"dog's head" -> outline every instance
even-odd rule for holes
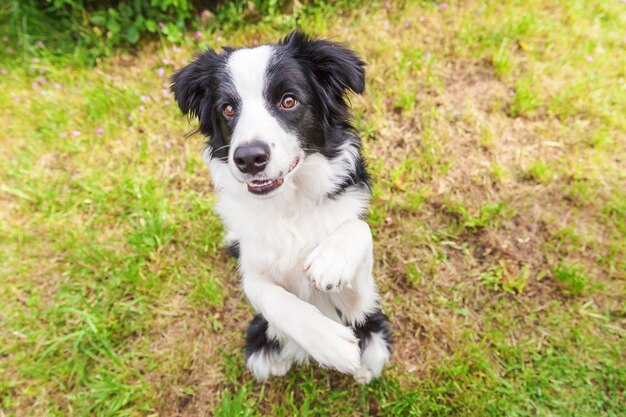
[[[209,49],[173,76],[172,90],[182,113],[199,119],[199,131],[208,137],[208,147],[211,157],[227,163],[232,174],[238,182],[246,185],[248,191],[256,195],[270,195],[287,181],[309,154],[318,153],[331,157],[337,152],[346,131],[351,129],[349,108],[344,97],[348,91],[362,93],[365,86],[364,64],[353,52],[341,45],[324,40],[312,39],[299,32],[293,32],[277,44],[259,46],[251,49],[225,48],[221,55]]]

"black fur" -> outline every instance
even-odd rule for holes
[[[365,187],[369,188],[370,181],[370,177],[367,171],[365,163],[360,157],[355,163],[355,169],[351,172],[349,174],[333,192],[327,196],[332,199],[336,199],[349,188],[353,186],[358,186]]]
[[[344,140],[343,130],[354,130],[350,122],[350,113],[348,104],[345,97],[349,90],[359,94],[363,93],[365,86],[365,64],[351,51],[342,45],[323,40],[312,39],[301,32],[294,31],[278,44],[283,46],[285,53],[299,63],[299,68],[308,80],[308,84],[315,87],[319,107],[323,115],[322,120],[326,138],[331,141],[335,139]],[[341,132],[330,132],[337,129]],[[329,143],[335,149],[334,143]]]
[[[177,103],[183,114],[193,118],[198,118],[199,126],[197,130],[207,137],[207,143],[213,151],[210,156],[226,160],[228,155],[228,142],[232,133],[232,127],[222,116],[220,103],[225,103],[230,99],[237,96],[235,89],[228,81],[225,68],[228,56],[232,51],[227,52],[221,55],[210,49],[195,57],[194,61],[176,73],[172,78],[171,90],[174,94]]]
[[[226,248],[228,252],[233,258],[238,259],[239,259],[240,255],[240,245],[239,241],[235,241],[230,243],[229,243],[227,247]]]
[[[378,310],[377,311],[369,315],[363,323],[354,327],[355,336],[359,339],[359,346],[362,352],[365,349],[371,340],[371,336],[373,333],[377,333],[381,335],[385,341],[386,345],[390,352],[391,352],[393,344],[390,329],[389,321],[385,314]]]
[[[281,348],[279,344],[276,340],[267,338],[268,321],[260,314],[257,314],[250,323],[247,330],[245,351],[247,359],[254,353],[262,351],[266,353],[273,351],[277,351]]]

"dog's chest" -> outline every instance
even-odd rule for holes
[[[347,220],[358,218],[363,196],[345,196],[339,200],[313,201],[295,198],[285,202],[276,201],[277,204],[244,204],[227,196],[220,198],[217,208],[230,234],[239,241],[241,251],[240,268],[244,274],[252,273],[271,280],[296,293],[303,291],[303,282],[309,283],[305,278],[304,261],[311,251]]]
[[[262,216],[255,216],[245,229],[240,231],[242,255],[241,263],[248,268],[252,268],[256,272],[270,277],[274,280],[283,282],[292,280],[304,274],[303,266],[306,256],[334,230],[342,223],[337,219],[318,206],[315,210],[310,208],[301,212],[293,212],[288,215],[281,215],[277,213],[266,213]]]

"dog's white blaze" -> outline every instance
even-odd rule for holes
[[[228,61],[228,67],[233,81],[239,95],[244,102],[257,99],[262,99],[265,83],[265,77],[272,54],[273,50],[271,46],[264,45],[259,47],[253,48],[241,49],[233,52]]]
[[[266,108],[273,103],[267,103],[264,95],[267,79],[267,69],[273,54],[273,48],[267,44],[256,48],[236,50],[229,58],[228,67],[234,85],[241,100],[240,107],[240,114],[231,140],[230,153],[231,160],[234,151],[239,145],[256,140],[264,142],[270,147],[271,157],[264,173],[266,177],[275,178],[286,174],[291,163],[298,154],[298,139],[292,134],[285,131]],[[231,162],[231,170],[236,178],[242,178],[240,173]]]

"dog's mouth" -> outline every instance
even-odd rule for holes
[[[298,155],[292,162],[287,172],[284,177],[275,179],[264,179],[254,180],[247,182],[248,191],[254,194],[259,195],[264,195],[269,193],[275,190],[281,186],[284,182],[284,178],[295,169],[298,165],[300,161],[300,157]]]
[[[281,178],[273,180],[254,180],[247,183],[248,191],[252,193],[261,195],[266,194],[276,189],[281,186],[285,181]]]

